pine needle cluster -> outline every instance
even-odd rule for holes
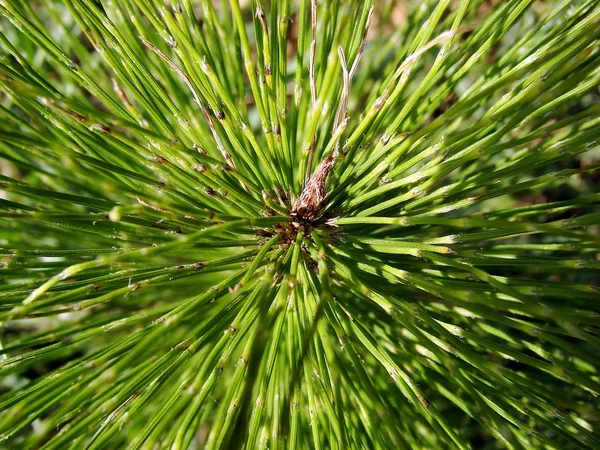
[[[0,449],[191,449],[202,448],[335,449],[600,448],[600,235],[600,91],[600,5],[597,0],[442,0],[438,1],[352,0],[0,0]]]

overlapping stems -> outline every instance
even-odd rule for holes
[[[512,448],[560,444],[572,448],[599,447],[598,424],[598,289],[589,282],[599,275],[599,197],[589,185],[599,163],[574,166],[595,148],[600,131],[596,91],[600,77],[596,0],[537,6],[525,0],[507,0],[486,11],[487,2],[441,0],[410,11],[396,31],[388,25],[398,13],[394,3],[254,1],[249,9],[230,2],[120,0],[0,1],[2,15],[0,82],[3,92],[0,156],[13,170],[0,175],[0,202],[3,278],[0,296],[2,394],[0,404],[0,442],[34,448],[187,448],[197,439],[210,448],[391,448],[468,448],[475,429]],[[312,220],[291,214],[314,173],[327,168]],[[566,199],[518,205],[524,191],[538,195],[546,189],[579,189]]]

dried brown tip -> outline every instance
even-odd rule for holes
[[[322,162],[307,182],[300,196],[296,201],[290,214],[309,221],[313,221],[319,218],[322,207],[327,195],[327,178],[334,164],[334,160],[333,155],[329,155]]]

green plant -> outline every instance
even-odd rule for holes
[[[1,0],[1,82],[0,181],[0,447],[5,448],[420,448],[600,448],[600,401],[599,207],[597,141],[599,136],[600,10],[597,0],[551,2],[470,0],[429,2],[349,1],[69,0]]]

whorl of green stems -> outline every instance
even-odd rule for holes
[[[0,449],[270,448],[275,449],[600,448],[600,236],[600,161],[597,142],[600,136],[600,5],[597,0],[416,1],[310,0],[0,0]]]

